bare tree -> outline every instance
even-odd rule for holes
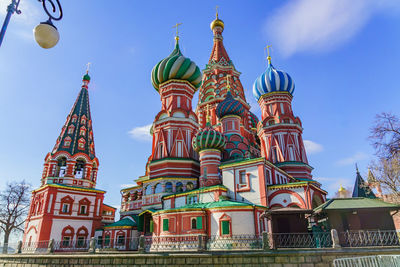
[[[386,158],[391,158],[395,155],[400,152],[400,118],[390,113],[382,113],[377,115],[375,120],[374,125],[371,129],[371,134],[370,138],[378,156]]]
[[[16,231],[23,231],[23,225],[25,221],[25,217],[27,213],[29,206],[29,201],[30,185],[23,181],[21,182],[17,182],[7,183],[6,187],[4,191],[0,192],[0,228],[3,232],[4,236],[3,249],[3,253],[7,253],[10,234]]]
[[[390,197],[388,198],[395,202],[400,202],[400,118],[390,113],[382,113],[377,115],[373,126],[371,129],[371,134],[370,139],[376,151],[377,159],[370,164],[370,167],[373,172],[372,184],[376,186],[379,192],[383,196]]]
[[[386,196],[386,200],[393,202],[400,202],[400,153],[396,153],[390,158],[386,158],[382,157],[375,161],[374,161],[369,165],[372,170],[375,181],[373,183],[378,189],[379,193]]]

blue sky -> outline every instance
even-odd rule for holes
[[[151,141],[145,130],[160,109],[160,96],[151,86],[150,73],[153,66],[173,50],[174,23],[181,22],[181,47],[185,56],[194,60],[202,70],[208,61],[212,46],[212,33],[209,26],[215,15],[215,6],[220,5],[220,17],[225,23],[224,40],[225,46],[236,67],[240,72],[247,99],[255,113],[260,117],[260,110],[251,92],[253,81],[264,71],[266,64],[263,48],[268,44],[272,45],[272,61],[275,67],[289,72],[296,84],[293,103],[294,113],[302,119],[310,164],[314,167],[313,175],[332,196],[340,185],[353,187],[356,161],[362,173],[366,174],[368,162],[373,158],[373,150],[368,139],[369,131],[376,114],[384,111],[400,114],[398,81],[400,56],[400,4],[396,1],[344,0],[246,1],[113,1],[113,6],[105,1],[62,1],[65,17],[57,24],[61,37],[59,44],[49,51],[41,48],[33,41],[32,30],[37,23],[46,19],[39,2],[32,0],[21,0],[22,15],[13,15],[0,52],[0,187],[9,181],[25,179],[35,187],[39,185],[45,155],[52,149],[67,115],[80,89],[82,76],[87,62],[93,63],[90,72],[92,80],[89,88],[96,152],[100,162],[98,188],[107,190],[106,203],[119,206],[121,186],[133,184],[134,179],[144,174],[145,164],[151,151]],[[0,5],[0,20],[4,18],[5,8],[9,1],[1,0]]]

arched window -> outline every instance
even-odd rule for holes
[[[79,228],[76,235],[77,237],[77,241],[76,246],[81,248],[82,247],[86,247],[86,244],[88,235],[88,231],[86,227],[83,226]]]
[[[77,116],[75,113],[72,117],[72,123],[75,123],[77,120]]]
[[[163,192],[162,191],[162,185],[163,184],[159,183],[155,186],[155,193],[154,191],[155,194]]]
[[[194,184],[192,182],[188,182],[186,185],[186,190],[193,190],[194,188]]]
[[[81,136],[85,136],[86,132],[86,129],[83,125],[80,129],[80,134]]]
[[[84,114],[81,118],[81,124],[86,124],[86,117]]]
[[[57,177],[64,177],[65,175],[67,166],[66,165],[66,160],[68,160],[64,157],[62,157],[58,159],[57,162],[56,174],[54,175]]]
[[[83,150],[85,149],[85,144],[86,142],[84,138],[80,138],[78,141],[78,149]]]
[[[165,192],[172,192],[173,188],[173,186],[171,182],[167,182],[165,185]]]
[[[74,170],[75,178],[76,178],[80,179],[84,177],[85,161],[82,159],[78,159],[75,165],[75,172]]]
[[[70,125],[68,128],[68,134],[73,134],[75,126],[74,125]]]
[[[73,239],[74,233],[74,229],[70,226],[66,226],[62,231],[61,237],[62,243],[62,247],[70,247]]]
[[[192,218],[191,221],[191,229],[197,229],[197,222],[196,218]]]
[[[145,195],[149,195],[153,194],[152,191],[152,186],[150,185],[148,185],[145,190]]]
[[[64,140],[63,148],[64,147],[70,147],[71,141],[72,140],[68,135]]]
[[[179,181],[176,185],[176,192],[179,192],[177,193],[182,192],[183,192],[183,184],[180,182]]]

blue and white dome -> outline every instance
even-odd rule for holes
[[[253,94],[257,101],[258,101],[261,96],[268,93],[273,92],[289,92],[292,96],[295,88],[294,82],[291,77],[285,72],[275,69],[270,62],[265,72],[256,79],[253,85]]]

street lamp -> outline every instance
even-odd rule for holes
[[[56,28],[52,22],[52,20],[61,20],[63,15],[62,9],[59,0],[37,0],[42,3],[42,5],[45,12],[49,17],[48,21],[42,22],[36,26],[33,31],[36,42],[43,48],[47,48],[46,49],[54,47],[59,41],[59,34]],[[18,8],[20,0],[12,0],[10,5],[7,8],[7,14],[0,32],[0,46],[1,46],[8,24],[13,13],[21,14],[21,12]],[[48,5],[52,7],[49,12]]]

